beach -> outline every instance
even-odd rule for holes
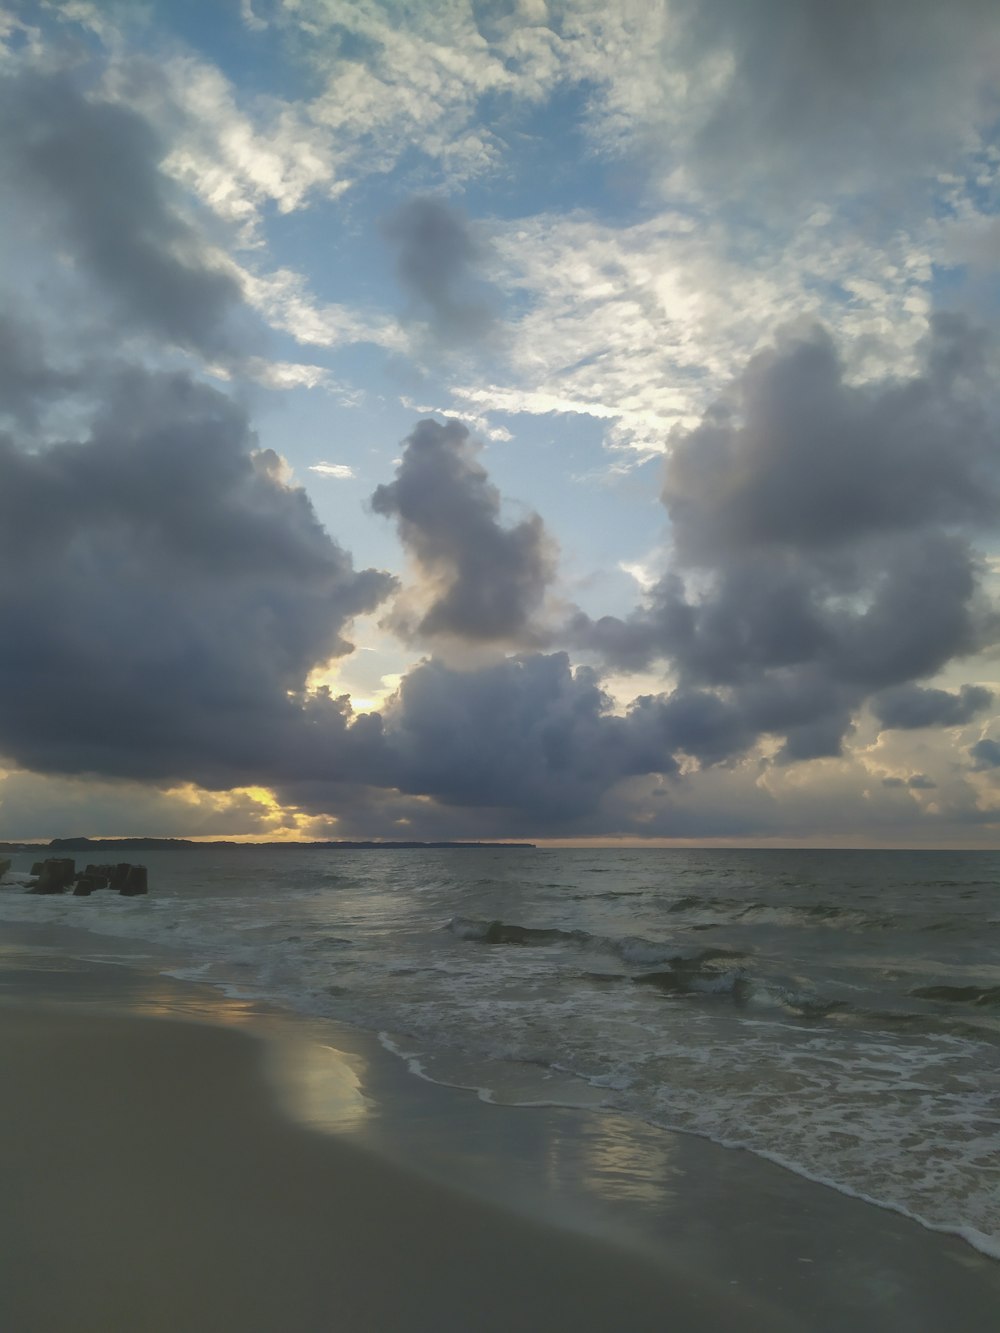
[[[0,1064],[5,1074],[0,1116],[0,1173],[3,1177],[1,1326],[12,1333],[156,1333],[160,1330],[463,1330],[720,1329],[823,1330],[881,1328],[991,1330],[1000,1298],[1000,1267],[957,1241],[800,1179],[766,1162],[698,1140],[571,1109],[488,1106],[470,1095],[415,1079],[362,1034],[340,1033],[342,1049],[330,1045],[330,1026],[290,1024],[284,1016],[130,967],[75,959],[39,936],[7,946],[0,967]],[[587,1165],[621,1188],[587,1198]],[[644,1175],[657,1204],[641,1198]]]
[[[280,1111],[263,1074],[260,1042],[209,1024],[76,1011],[68,1005],[8,1001],[0,1009],[0,1061],[6,1073],[0,1132],[3,1190],[1,1324],[12,1333],[211,1330],[553,1329],[660,1328],[667,1308],[676,1327],[709,1329],[746,1314],[743,1301],[671,1281],[654,1264],[616,1247],[533,1223],[419,1176],[347,1142],[298,1126]]]

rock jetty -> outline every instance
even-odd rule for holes
[[[106,864],[88,864],[82,872],[77,872],[74,858],[50,858],[32,865],[31,874],[35,877],[27,889],[27,893],[43,895],[64,893],[71,888],[74,896],[88,896],[95,891],[108,889],[117,892],[122,896],[136,896],[148,893],[148,879],[146,866],[128,863]]]

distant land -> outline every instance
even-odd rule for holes
[[[366,850],[449,849],[491,849],[500,848],[535,849],[535,844],[507,842],[403,841],[326,841],[304,842],[274,841],[249,843],[230,840],[196,841],[177,838],[129,837],[92,839],[84,837],[70,838],[53,838],[48,843],[0,841],[0,851],[8,852],[23,850],[47,849],[64,852],[106,851],[120,849],[151,851],[182,849],[200,849],[214,847],[250,847],[270,849]]]

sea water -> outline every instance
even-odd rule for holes
[[[18,856],[0,888],[0,921],[68,926],[88,931],[86,955],[97,958],[112,936],[116,956],[312,1016],[322,1015],[375,1031],[416,1075],[474,1089],[487,1100],[605,1107],[769,1158],[796,1172],[963,1237],[1000,1258],[1000,854],[977,852],[464,849],[360,851],[205,847],[145,853],[153,892],[136,900],[99,892],[88,898],[27,896],[20,881],[36,854]]]

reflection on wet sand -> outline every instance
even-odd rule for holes
[[[579,1181],[590,1192],[611,1203],[622,1202],[646,1204],[662,1210],[670,1206],[676,1195],[673,1183],[682,1172],[674,1161],[676,1141],[664,1134],[651,1132],[642,1125],[614,1115],[603,1115],[590,1122],[583,1119],[575,1129],[575,1147],[580,1159]]]
[[[360,1058],[314,1040],[281,1035],[268,1042],[265,1067],[286,1113],[303,1125],[326,1132],[343,1133],[357,1129],[372,1109],[372,1104],[362,1091],[364,1071],[359,1069]]]

